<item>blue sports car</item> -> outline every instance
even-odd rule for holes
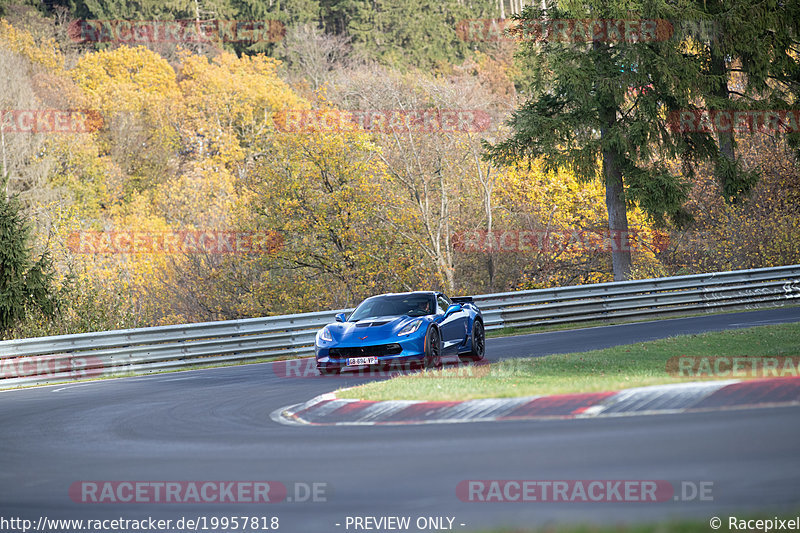
[[[348,317],[343,313],[336,315],[336,322],[326,325],[316,334],[315,349],[317,367],[321,375],[338,373],[345,368],[371,367],[414,366],[428,368],[442,367],[442,357],[450,356],[475,361],[483,359],[485,350],[485,331],[481,312],[469,297],[451,299],[437,291],[416,292],[384,294],[367,298]]]

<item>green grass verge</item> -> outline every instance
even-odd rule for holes
[[[563,354],[521,359],[511,359],[487,366],[465,366],[437,371],[430,371],[398,377],[387,381],[371,383],[337,392],[338,397],[371,400],[439,400],[444,401],[483,398],[496,398],[616,390],[640,386],[714,379],[707,377],[680,377],[667,372],[667,362],[670,358],[683,356],[706,357],[729,357],[800,356],[800,322],[675,337],[580,353]],[[744,378],[748,376],[728,374],[717,379]],[[530,350],[535,353],[535,340]]]
[[[682,313],[678,312],[657,314],[645,318],[624,317],[608,319],[598,319],[585,321],[554,324],[543,324],[532,326],[516,327],[512,326],[486,331],[487,338],[515,336],[536,333],[577,329],[639,323],[686,318],[721,315],[751,311],[754,309],[742,307],[735,307],[730,309],[698,312],[688,312]],[[758,309],[763,310],[782,308],[794,308],[798,305],[782,305],[778,306],[766,305]]]

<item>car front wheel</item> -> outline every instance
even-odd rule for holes
[[[426,336],[425,354],[423,364],[425,369],[442,368],[441,351],[441,344],[438,330],[434,328],[431,328]]]

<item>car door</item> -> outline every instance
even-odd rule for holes
[[[453,303],[444,295],[439,293],[437,296],[437,313],[440,317],[440,330],[442,334],[442,344],[444,353],[453,353],[457,352],[458,346],[462,344],[467,334],[466,328],[467,324],[467,313],[463,310],[452,314],[448,317],[444,318],[447,308]]]

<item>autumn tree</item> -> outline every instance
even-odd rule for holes
[[[51,93],[47,87],[53,72],[58,73],[61,59],[52,41],[40,43],[29,32],[17,29],[4,20],[0,19],[0,109],[4,114],[0,120],[0,185],[5,196],[41,189],[50,171],[52,160],[48,155],[46,135],[33,131],[22,131],[14,126],[13,112],[18,111],[27,111],[46,107]]]
[[[774,138],[766,132],[737,137],[737,153],[744,167],[759,169],[760,178],[750,191],[746,200],[732,203],[721,196],[712,164],[703,165],[698,172],[686,206],[694,216],[694,222],[687,231],[671,232],[668,249],[661,257],[669,274],[723,271],[788,265],[800,262],[800,165],[791,147],[783,138]]]
[[[126,194],[142,191],[162,182],[176,171],[174,156],[179,140],[175,127],[170,121],[174,106],[181,104],[175,70],[162,58],[146,48],[122,46],[112,50],[105,50],[85,55],[70,73],[76,84],[84,91],[89,106],[103,116],[104,123],[97,140],[104,151],[126,176]]]
[[[425,267],[418,252],[410,241],[410,235],[419,230],[414,218],[403,211],[401,201],[389,186],[386,169],[378,157],[378,149],[362,131],[332,132],[316,130],[302,133],[288,133],[276,140],[268,157],[260,158],[253,176],[254,229],[280,232],[284,244],[275,256],[262,258],[265,269],[264,284],[296,305],[295,309],[311,310],[321,305],[352,305],[366,296],[379,292],[410,290],[430,282],[431,271]],[[405,225],[407,233],[395,231],[399,225]]]
[[[281,44],[279,52],[281,57],[285,59],[285,67],[292,76],[308,83],[311,90],[316,91],[336,77],[337,70],[344,68],[350,60],[349,56],[352,50],[349,40],[346,36],[325,33],[311,23],[294,26],[288,30],[286,37]]]
[[[349,71],[333,84],[330,96],[340,107],[363,113],[396,114],[397,126],[366,123],[361,126],[381,148],[377,156],[385,165],[397,189],[402,192],[408,210],[417,216],[423,231],[408,234],[437,270],[443,289],[451,292],[457,289],[454,267],[452,236],[462,223],[474,224],[473,216],[491,218],[491,184],[496,172],[493,164],[480,159],[480,140],[497,126],[492,102],[496,99],[473,79],[459,77],[437,78],[420,74],[401,74],[373,64]]]
[[[181,106],[171,119],[180,137],[178,171],[154,189],[153,208],[163,219],[178,227],[230,231],[249,231],[258,229],[252,222],[253,193],[250,184],[259,159],[274,157],[273,148],[277,134],[272,117],[281,110],[310,107],[278,75],[279,62],[263,55],[242,56],[224,52],[211,59],[200,55],[185,53],[178,68]],[[263,290],[265,263],[260,255],[194,253],[169,257],[170,268],[155,277],[166,302],[165,315],[193,320],[231,319],[276,312],[273,298]]]

